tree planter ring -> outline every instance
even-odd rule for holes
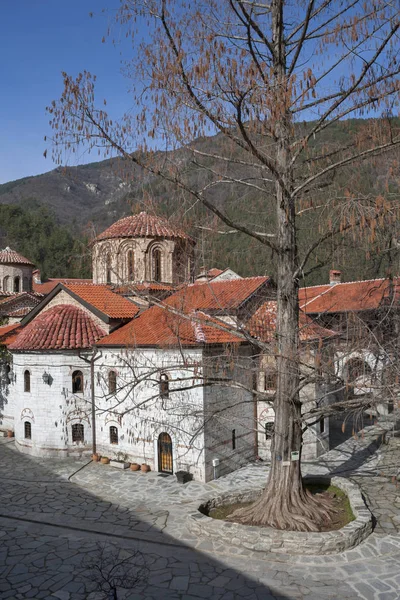
[[[277,553],[298,555],[315,555],[339,553],[352,548],[356,546],[370,535],[372,528],[372,514],[365,505],[359,488],[356,484],[347,479],[339,477],[326,478],[322,477],[307,477],[306,481],[313,484],[330,483],[338,487],[347,494],[355,520],[349,523],[340,529],[327,532],[299,532],[275,529],[271,527],[262,527],[242,525],[237,523],[213,519],[206,514],[213,508],[229,504],[255,501],[262,493],[263,489],[251,489],[221,495],[204,502],[198,507],[197,511],[188,515],[188,528],[190,532],[198,536],[216,539],[221,543],[264,553]]]

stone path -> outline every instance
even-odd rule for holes
[[[199,501],[225,491],[263,486],[268,468],[265,464],[251,465],[209,484],[194,482],[182,486],[172,477],[161,477],[156,473],[145,474],[119,470],[103,465],[71,460],[60,462],[32,458],[19,454],[8,440],[0,444],[0,597],[13,599],[36,598],[67,600],[99,600],[103,597],[98,587],[101,576],[94,577],[103,556],[103,572],[107,562],[127,561],[120,567],[124,581],[130,583],[131,590],[118,586],[118,599],[180,599],[211,598],[217,600],[233,600],[237,598],[272,600],[352,600],[360,598],[368,600],[400,600],[400,496],[396,478],[400,456],[400,440],[393,438],[386,444],[379,445],[380,427],[368,428],[364,439],[349,441],[319,460],[304,465],[304,471],[312,474],[333,472],[354,479],[360,485],[377,520],[376,529],[367,541],[354,550],[332,556],[293,557],[261,554],[196,538],[187,532],[185,516]],[[134,586],[129,579],[135,572],[138,559],[145,565],[146,576]]]

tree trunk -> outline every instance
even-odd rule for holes
[[[274,433],[271,450],[271,468],[267,485],[264,494],[249,508],[236,510],[231,516],[232,520],[249,524],[268,525],[283,529],[317,531],[319,523],[329,517],[329,512],[303,487],[300,460],[292,460],[292,452],[298,452],[301,459],[302,438],[301,405],[299,394],[299,329],[298,280],[296,276],[298,260],[295,203],[291,195],[292,187],[292,169],[290,165],[291,114],[287,107],[289,103],[282,19],[283,0],[274,0],[272,5],[273,41],[275,57],[274,84],[276,103],[276,126],[275,130],[277,171],[276,194],[278,258],[277,285],[277,319],[276,324],[277,346],[277,368],[278,372],[276,398],[274,403],[275,417]]]

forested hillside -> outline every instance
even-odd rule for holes
[[[88,258],[81,263],[77,258],[88,253],[87,240],[121,217],[142,210],[164,214],[189,231],[197,241],[198,267],[202,264],[224,268],[228,265],[243,275],[274,274],[276,265],[270,251],[243,235],[231,232],[190,198],[170,184],[118,158],[76,167],[58,168],[45,174],[0,185],[1,245],[9,244],[33,260],[49,276],[88,276]],[[341,172],[340,179],[333,172],[313,194],[312,206],[299,206],[298,228],[301,249],[311,242],[319,232],[321,221],[340,219],[335,198],[340,198],[343,211],[343,198],[349,198],[344,205],[357,214],[357,198],[362,198],[364,203],[371,199],[371,211],[378,194],[392,201],[398,200],[400,175],[398,151],[367,162],[356,172],[350,168]],[[321,247],[309,266],[314,269],[301,283],[313,284],[327,281],[329,268],[341,268],[346,280],[375,277],[386,274],[388,267],[397,271],[397,241],[400,237],[397,225],[397,218],[394,214],[391,224],[384,234],[365,236],[361,239],[348,236],[337,247],[330,242]],[[210,188],[209,199],[231,216],[262,231],[274,230],[274,206],[267,204],[257,191],[243,193],[240,187],[231,186]],[[359,131],[369,125],[367,121],[349,120],[328,127],[318,140],[311,142],[304,165],[307,170],[312,159],[313,144],[323,144],[334,152],[338,145],[358,143]],[[207,184],[208,171],[196,168],[190,154],[183,148],[172,151],[188,181],[203,186]],[[226,140],[219,136],[198,139],[196,146],[200,151],[217,153]],[[330,212],[318,210],[318,200],[327,196],[332,199]],[[233,147],[232,152],[240,153],[239,149]],[[160,154],[159,160],[169,159]],[[298,125],[307,128],[309,124]]]

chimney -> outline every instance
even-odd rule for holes
[[[34,283],[37,284],[41,284],[41,273],[39,269],[35,269],[32,273]]]
[[[201,266],[200,269],[199,275],[197,277],[195,281],[195,283],[200,283],[204,282],[208,280],[207,271],[206,267],[205,266]]]
[[[341,271],[333,269],[329,271],[329,282],[331,286],[341,283]]]

